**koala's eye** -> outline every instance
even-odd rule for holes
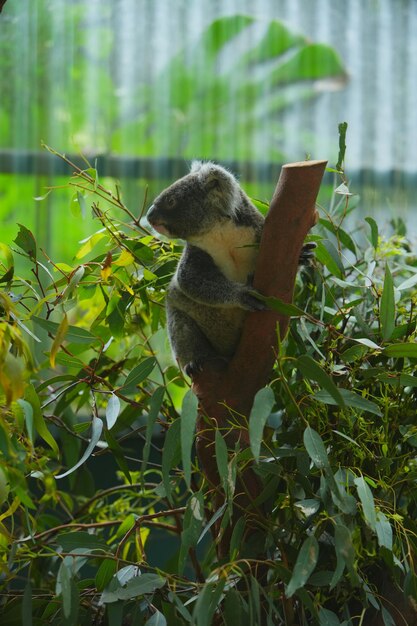
[[[167,207],[171,209],[173,209],[174,208],[176,203],[175,198],[174,196],[169,196],[167,199]]]

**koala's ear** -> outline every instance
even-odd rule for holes
[[[192,165],[191,172],[197,174],[200,181],[207,189],[217,189],[226,191],[229,188],[236,182],[232,174],[222,167],[213,163],[209,162],[194,161]]]

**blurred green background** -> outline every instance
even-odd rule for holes
[[[82,153],[109,184],[120,183],[125,202],[136,215],[143,204],[147,186],[149,200],[162,187],[186,172],[192,158],[209,158],[230,165],[248,192],[264,200],[270,199],[282,162],[312,158],[327,158],[333,166],[337,155],[337,124],[343,120],[349,123],[346,167],[359,205],[382,220],[400,216],[413,225],[414,192],[417,176],[413,149],[417,138],[417,42],[417,4],[411,0],[275,0],[240,1],[190,0],[7,0],[0,15],[0,203],[1,241],[9,243],[16,237],[18,221],[32,229],[41,245],[54,260],[70,261],[77,242],[96,229],[88,210],[81,212],[71,200],[71,191],[61,190],[44,197],[49,187],[64,185],[72,170],[42,147],[42,141],[79,162]]]

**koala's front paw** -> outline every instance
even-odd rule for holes
[[[185,365],[183,369],[184,369],[185,374],[191,378],[192,378],[203,370],[203,360],[197,359],[191,361]]]
[[[317,246],[318,245],[314,242],[310,242],[303,245],[299,259],[299,264],[307,266],[311,265],[311,263],[314,257],[314,251]]]
[[[260,298],[256,297],[258,292],[254,289],[250,287],[245,286],[242,290],[239,295],[239,305],[244,309],[250,311],[263,311],[268,308],[264,302]]]
[[[202,372],[203,368],[205,365],[213,367],[217,370],[224,370],[227,366],[229,361],[226,357],[214,356],[200,359],[196,359],[191,361],[184,366],[184,370],[185,374],[191,378]]]

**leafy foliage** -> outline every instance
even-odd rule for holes
[[[331,209],[321,208],[321,219],[311,238],[318,242],[316,268],[305,270],[298,279],[290,331],[278,355],[270,386],[258,393],[247,424],[250,447],[229,449],[220,431],[214,445],[222,490],[216,494],[200,472],[193,448],[196,400],[170,356],[165,333],[164,292],[180,251],[178,244],[155,239],[123,203],[119,191],[104,188],[95,169],[77,170],[69,183],[80,203],[90,204],[100,227],[76,252],[72,266],[50,260],[37,245],[32,233],[22,225],[12,248],[1,248],[0,382],[2,407],[0,417],[0,563],[2,582],[2,623],[99,624],[284,624],[358,626],[378,615],[384,624],[401,623],[401,613],[412,623],[405,600],[417,603],[415,561],[416,551],[416,324],[417,260],[404,233],[384,237],[373,220],[353,228],[350,213],[350,195],[344,175]],[[263,515],[239,509],[240,476],[250,463],[264,486],[257,503]],[[14,273],[14,257],[23,255],[32,268],[24,277]],[[216,556],[216,546],[224,534],[230,537],[228,555]],[[161,555],[158,547],[168,536],[171,540]]]

